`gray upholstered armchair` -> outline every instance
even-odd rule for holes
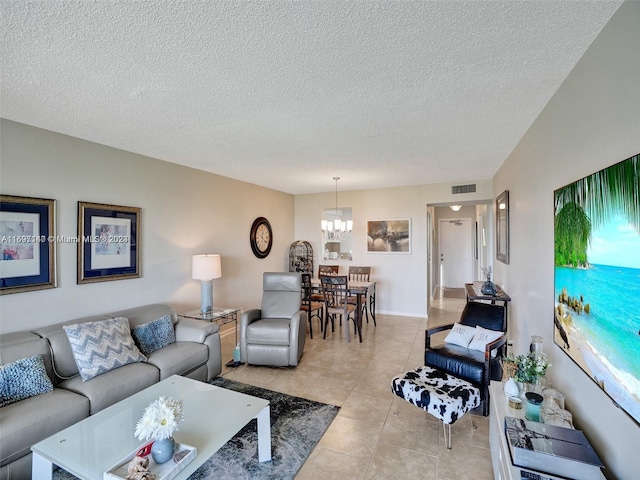
[[[284,366],[296,366],[303,352],[306,336],[307,313],[301,310],[301,273],[279,273],[265,272],[263,276],[263,295],[261,309],[251,309],[242,313],[240,319],[240,339],[241,361],[255,365]]]

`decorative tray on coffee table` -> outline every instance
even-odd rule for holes
[[[148,455],[149,461],[148,470],[152,473],[156,475],[155,480],[168,480],[172,479],[190,463],[196,457],[197,453],[196,447],[185,444],[176,444],[175,452],[172,460],[162,464],[156,464],[150,455]],[[133,451],[119,462],[113,467],[104,473],[103,480],[120,480],[127,479],[129,463],[136,455],[145,450],[149,450],[146,445]]]

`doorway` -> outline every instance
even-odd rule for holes
[[[441,288],[464,288],[464,284],[473,281],[473,251],[472,222],[470,218],[452,218],[448,219],[440,219],[438,223],[438,236],[439,284]]]
[[[465,294],[464,283],[481,280],[482,267],[492,264],[491,246],[494,242],[493,226],[492,199],[471,204],[463,205],[461,209],[454,210],[447,204],[427,204],[426,214],[427,234],[427,309],[428,313],[436,298],[466,298]],[[460,252],[469,258],[464,269],[464,273],[459,274],[462,278],[453,278],[449,273],[450,260],[455,260]],[[454,232],[465,231],[465,235],[460,235],[462,241],[443,239],[441,232],[443,224],[446,229],[449,225]],[[458,283],[456,292],[450,288],[444,291],[444,283]],[[464,224],[457,227],[449,221],[460,221]],[[443,264],[441,264],[441,254],[445,255]],[[459,251],[452,245],[461,245]],[[454,252],[446,252],[447,247],[451,248]],[[453,264],[451,270],[458,270]]]

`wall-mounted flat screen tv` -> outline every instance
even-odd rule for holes
[[[554,192],[555,225],[554,229],[555,251],[554,285],[555,295],[554,342],[582,368],[636,423],[640,424],[640,154],[562,187]]]

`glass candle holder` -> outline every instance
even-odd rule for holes
[[[556,390],[555,390],[552,397],[555,402],[559,407],[560,409],[564,410],[565,406],[565,397],[563,393]]]
[[[535,335],[531,337],[530,352],[534,353],[539,356],[542,352],[543,344],[543,337],[536,335]]]
[[[527,392],[525,395],[527,402],[525,416],[526,419],[531,421],[540,422],[540,410],[543,399],[542,395],[534,392]]]
[[[553,401],[560,409],[564,409],[565,401],[565,397],[563,393],[553,388],[545,388],[542,393],[544,398],[543,404],[547,404]]]

